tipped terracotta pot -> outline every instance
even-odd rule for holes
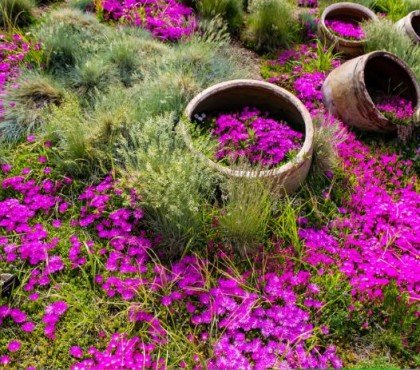
[[[410,13],[405,17],[400,20],[395,24],[396,28],[404,33],[416,44],[420,44],[420,10],[417,10]]]
[[[327,20],[353,21],[359,23],[365,21],[377,21],[378,19],[374,12],[363,6],[358,4],[345,2],[329,5],[323,12],[318,24],[318,35],[328,47],[334,46],[334,50],[349,58],[358,56],[364,53],[365,44],[365,40],[352,40],[341,37],[332,32],[326,24]]]
[[[210,167],[226,176],[241,178],[256,178],[266,180],[281,194],[294,192],[303,182],[308,174],[312,159],[314,130],[312,120],[308,111],[300,100],[288,91],[270,83],[256,80],[234,80],[220,83],[208,88],[192,99],[185,109],[184,118],[179,121],[178,128],[188,147],[193,152]],[[204,113],[208,116],[225,112],[233,112],[238,111],[248,106],[257,108],[264,112],[268,112],[271,118],[284,120],[294,129],[303,133],[305,137],[303,145],[295,158],[281,166],[268,170],[240,170],[221,165],[206,156],[195,148],[187,126],[183,123],[183,119],[199,122],[194,118]]]
[[[395,131],[397,127],[389,121],[376,107],[372,98],[379,93],[386,93],[390,91],[398,92],[401,97],[411,101],[415,110],[420,108],[420,89],[415,76],[406,63],[393,54],[383,51],[375,51],[346,62],[329,74],[322,87],[323,100],[330,113],[334,114],[347,124],[366,131],[387,132]]]

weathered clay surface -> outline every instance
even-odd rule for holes
[[[346,2],[339,3],[333,4],[325,8],[325,9],[321,16],[318,26],[318,35],[328,47],[334,46],[335,51],[342,53],[345,56],[351,58],[363,54],[365,45],[365,40],[349,40],[338,36],[329,30],[325,23],[325,21],[331,18],[335,18],[343,20],[353,20],[359,22],[368,20],[377,21],[378,19],[374,12],[363,6],[358,4]]]
[[[338,117],[347,124],[367,131],[386,132],[396,131],[396,127],[376,108],[371,96],[373,89],[385,91],[390,87],[402,89],[401,95],[412,102],[416,109],[420,109],[420,91],[418,83],[414,74],[406,64],[393,54],[382,51],[376,51],[348,61],[330,73],[322,86],[322,90],[324,103],[330,112]]]
[[[395,25],[395,27],[405,34],[416,44],[420,44],[420,10],[417,10],[410,13],[405,17],[398,21]]]
[[[305,179],[308,173],[312,160],[314,129],[310,114],[300,100],[286,90],[266,82],[255,80],[233,80],[214,85],[199,94],[190,102],[186,108],[184,116],[180,121],[177,128],[182,135],[189,149],[195,153],[199,159],[204,161],[212,168],[225,175],[240,178],[257,178],[269,182],[279,194],[290,193],[296,190]],[[183,122],[183,118],[192,121],[196,114],[207,114],[239,110],[246,106],[252,106],[268,112],[274,117],[285,119],[293,128],[305,133],[305,139],[302,148],[293,160],[281,166],[269,170],[247,171],[233,169],[216,163],[195,148],[187,128]]]

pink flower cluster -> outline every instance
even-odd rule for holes
[[[0,121],[4,113],[4,109],[2,100],[2,96],[4,95],[6,86],[18,76],[20,70],[19,65],[23,60],[30,49],[30,45],[24,41],[20,35],[15,34],[10,37],[0,33]]]
[[[166,369],[164,358],[157,361],[153,360],[153,353],[156,346],[153,344],[146,343],[138,337],[128,338],[126,334],[114,333],[105,350],[100,351],[94,347],[89,348],[88,354],[92,357],[71,365],[71,370],[109,369]],[[82,353],[79,347],[76,351],[77,357]]]
[[[84,192],[80,195],[79,200],[83,202],[78,223],[82,228],[94,226],[99,238],[109,240],[109,250],[102,249],[98,252],[105,261],[105,267],[110,276],[106,277],[100,275],[96,276],[96,282],[101,285],[110,298],[118,294],[125,300],[130,300],[134,298],[138,289],[144,282],[142,278],[120,277],[131,274],[141,274],[147,271],[148,250],[151,246],[151,242],[146,236],[146,232],[138,227],[143,215],[142,209],[136,206],[138,198],[134,191],[130,195],[131,208],[121,208],[114,211],[115,201],[121,197],[122,191],[117,188],[117,183],[109,176],[96,186],[87,187]],[[71,250],[74,254],[74,246],[79,244],[74,237],[73,246]]]
[[[6,319],[9,318],[16,324],[20,325],[21,329],[25,332],[31,332],[35,329],[35,324],[31,321],[27,321],[27,314],[21,310],[17,308],[13,308],[5,305],[1,306],[0,307],[0,327]]]
[[[315,285],[310,283],[311,274],[307,272],[294,272],[294,265],[290,260],[282,265],[280,274],[272,272],[261,273],[257,283],[252,291],[247,289],[249,273],[239,278],[220,278],[214,287],[207,289],[205,285],[205,274],[207,262],[192,256],[188,256],[172,266],[172,272],[160,270],[160,282],[173,287],[171,295],[163,298],[165,306],[177,308],[184,306],[191,315],[191,323],[200,329],[200,334],[191,340],[202,343],[209,340],[209,330],[215,322],[222,334],[214,346],[214,357],[207,363],[208,369],[230,369],[239,368],[243,369],[292,368],[312,368],[341,367],[341,363],[336,354],[333,346],[323,349],[318,347],[308,350],[306,344],[316,335],[321,335],[310,322],[310,310],[323,305],[315,298],[320,291]],[[292,252],[287,248],[285,255]],[[224,258],[221,252],[219,258]]]
[[[196,21],[192,9],[180,3],[176,0],[103,0],[102,4],[105,16],[108,19],[125,21],[147,29],[151,32],[153,36],[162,40],[174,41],[190,35],[196,30]]]
[[[298,150],[301,145],[302,134],[294,130],[284,122],[280,122],[267,117],[267,113],[261,117],[261,113],[258,109],[245,107],[242,112],[231,114],[222,114],[216,118],[212,135],[217,139],[219,144],[215,159],[222,160],[226,160],[230,164],[234,163],[241,159],[246,158],[253,165],[260,164],[267,167],[273,167],[283,162],[291,151]]]
[[[56,326],[62,316],[67,312],[68,306],[66,302],[62,301],[56,301],[46,307],[44,316],[42,320],[45,324],[44,335],[50,339],[55,339]]]
[[[412,171],[413,162],[399,159],[395,153],[385,153],[370,148],[357,139],[356,135],[340,123],[342,129],[345,133],[343,142],[338,145],[338,150],[346,172],[354,177],[356,183],[350,198],[340,209],[342,214],[323,230],[301,230],[300,236],[307,242],[307,261],[323,270],[328,265],[338,265],[343,273],[347,274],[354,289],[353,294],[374,300],[382,297],[382,288],[395,281],[401,289],[415,299],[420,296],[417,257],[419,252],[420,240],[415,232],[420,226],[420,197],[413,187],[415,177],[408,183],[402,180]],[[320,89],[327,74],[321,72],[303,73],[298,69],[293,69],[294,87],[296,93],[315,117],[323,117],[325,123],[338,120],[328,114],[323,105]],[[393,98],[393,110],[401,113],[400,117],[411,114],[408,101],[404,103],[398,98]],[[294,49],[281,62],[286,63],[288,58],[299,59]],[[339,235],[340,244],[328,234]]]
[[[396,124],[408,124],[412,121],[414,113],[414,108],[412,102],[399,96],[386,96],[388,97],[383,97],[375,101],[376,106],[379,111],[384,114],[385,117]]]
[[[325,21],[325,25],[338,36],[348,39],[356,40],[360,40],[365,38],[365,33],[362,27],[358,22],[350,20],[327,19]]]

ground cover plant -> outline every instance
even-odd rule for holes
[[[137,2],[103,0],[92,3],[76,1],[34,9],[35,23],[3,25],[0,35],[0,274],[12,273],[18,281],[10,292],[0,286],[0,368],[140,369],[188,368],[194,369],[419,368],[418,302],[420,297],[419,236],[420,215],[418,137],[414,108],[399,96],[379,96],[376,104],[386,117],[411,129],[388,136],[356,132],[327,112],[322,102],[321,86],[328,73],[344,61],[316,39],[313,28],[325,4],[309,1],[269,1],[270,6],[259,4],[161,1]],[[224,177],[204,165],[189,150],[175,128],[189,99],[206,87],[230,78],[263,78],[294,93],[308,108],[315,125],[314,160],[307,180],[296,193],[281,197],[267,183]],[[270,167],[285,163],[302,144],[300,133],[250,106],[241,112],[224,112],[211,120],[213,137],[203,136],[195,143],[215,159],[242,162],[242,157]],[[392,7],[373,1],[371,8],[388,13],[388,18],[363,26],[369,51],[378,45],[400,56],[419,74],[415,60],[419,49],[391,27],[397,15],[404,16],[410,6]],[[298,22],[297,10],[307,5],[310,12]],[[280,14],[287,21],[278,28],[272,14]],[[269,53],[256,56],[244,47]],[[217,4],[216,20],[207,19]]]
[[[294,130],[285,122],[276,120],[268,117],[268,113],[263,114],[259,109],[250,107],[244,107],[239,113],[226,113],[220,114],[215,118],[205,118],[201,120],[200,126],[209,126],[210,135],[217,144],[215,149],[215,153],[211,153],[211,159],[219,162],[228,166],[237,164],[241,165],[248,163],[252,166],[260,168],[271,168],[277,166],[281,163],[292,158],[293,154],[297,152],[302,145],[303,134]]]

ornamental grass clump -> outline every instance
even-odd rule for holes
[[[227,178],[223,186],[223,193],[224,203],[217,218],[217,222],[218,228],[224,241],[229,244],[239,253],[243,256],[250,255],[258,251],[269,231],[269,221],[272,214],[272,202],[270,190],[262,181],[233,178]]]
[[[222,18],[226,23],[228,27],[229,31],[234,33],[238,31],[242,25],[244,19],[243,0],[199,0],[197,3],[197,8],[200,15],[204,19],[212,19],[218,16]]]
[[[0,136],[9,141],[18,141],[21,137],[34,131],[42,125],[46,114],[52,105],[59,105],[63,99],[64,93],[63,87],[47,75],[40,74],[36,72],[27,72],[21,76],[17,86],[10,86],[4,99],[4,117],[0,124]]]
[[[269,118],[267,113],[263,114],[256,108],[245,107],[240,113],[226,114],[221,114],[215,119],[211,130],[211,134],[218,142],[218,146],[215,155],[216,160],[227,165],[234,165],[244,161],[251,164],[267,168],[271,168],[277,166],[287,160],[290,160],[299,149],[302,144],[303,135],[289,127],[287,123]]]
[[[272,51],[280,47],[289,46],[296,38],[299,31],[299,23],[295,18],[293,11],[293,7],[285,0],[255,0],[249,7],[250,14],[247,18],[246,25],[243,35],[243,39],[246,44],[255,50],[263,52]]]
[[[122,157],[122,165],[127,181],[140,193],[142,206],[146,211],[146,220],[148,224],[161,238],[162,251],[169,256],[176,256],[182,254],[186,247],[193,241],[198,241],[205,236],[206,224],[206,210],[205,200],[211,198],[214,190],[214,175],[193,157],[185,147],[183,140],[174,131],[174,116],[169,114],[159,117],[151,118],[144,122],[133,125],[130,129],[127,138],[123,143],[119,152]]]
[[[8,29],[13,29],[16,27],[24,27],[28,26],[33,23],[35,19],[34,14],[34,10],[35,6],[32,0],[2,0],[0,4],[0,27]]]

